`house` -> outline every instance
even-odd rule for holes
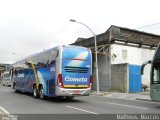
[[[140,31],[132,29],[120,27],[112,25],[107,31],[103,33],[96,36],[97,42],[98,65],[99,75],[99,83],[100,91],[110,91],[112,90],[124,92],[140,92],[142,87],[142,84],[148,86],[149,88],[150,82],[150,78],[149,74],[150,70],[150,65],[147,65],[147,67],[145,67],[144,76],[141,77],[140,72],[141,64],[148,60],[151,60],[158,45],[160,41],[160,36],[158,35],[153,34]],[[92,52],[93,58],[93,89],[96,90],[95,69],[96,69],[95,62],[95,46],[94,37],[89,37],[91,38],[78,38],[73,45],[84,46],[90,48]]]

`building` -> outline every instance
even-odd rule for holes
[[[109,91],[113,90],[125,92],[140,92],[141,90],[142,84],[148,85],[149,87],[149,75],[150,67],[148,64],[146,68],[145,67],[144,76],[141,77],[140,72],[141,65],[146,61],[152,59],[154,52],[160,41],[160,36],[158,35],[153,34],[135,30],[121,27],[115,26],[112,25],[107,31],[101,34],[97,35],[97,46],[98,60],[99,76],[100,90],[103,91]],[[95,51],[94,46],[94,37],[90,37],[92,38],[78,38],[74,45],[83,46],[90,48],[92,51],[93,57],[93,61],[95,61],[94,56]],[[94,62],[93,63],[93,89],[97,90],[96,89],[95,73],[95,69]]]

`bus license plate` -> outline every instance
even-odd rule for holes
[[[80,90],[75,90],[77,91],[73,91],[74,94],[80,94]]]

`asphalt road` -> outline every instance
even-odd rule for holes
[[[70,100],[50,98],[46,100],[42,100],[33,98],[32,95],[28,94],[20,93],[14,93],[12,89],[9,87],[4,87],[0,84],[0,107],[1,111],[5,111],[9,113],[9,114],[16,115],[18,114],[18,118],[21,120],[36,120],[43,119],[48,120],[45,118],[52,118],[70,120],[72,116],[72,119],[79,119],[85,120],[87,117],[87,120],[92,119],[97,119],[102,120],[100,119],[106,118],[106,114],[107,114],[107,118],[111,117],[113,119],[117,119],[117,114],[159,114],[160,112],[160,103],[151,102],[145,101],[127,100],[123,99],[110,98],[102,96],[97,96],[77,97],[73,99],[75,100]],[[136,116],[129,116],[132,117],[138,117]],[[114,114],[115,115],[110,115],[110,114]]]

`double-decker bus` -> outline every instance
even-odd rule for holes
[[[32,55],[19,61],[15,63],[14,63],[13,67],[11,71],[12,87],[16,93],[18,91],[24,92],[28,92],[33,93],[34,98],[35,97],[40,97],[40,99],[44,99],[46,96],[51,97],[57,97],[57,96],[61,97],[72,98],[75,96],[86,96],[90,95],[91,91],[92,77],[92,55],[90,49],[83,47],[69,45],[65,46],[64,45],[62,46],[58,46],[54,48]]]
[[[160,101],[160,44],[159,44],[155,52],[152,60],[146,61],[146,63],[142,64],[141,73],[143,76],[143,72],[145,65],[150,64],[151,64],[150,77],[150,96],[153,101]]]

